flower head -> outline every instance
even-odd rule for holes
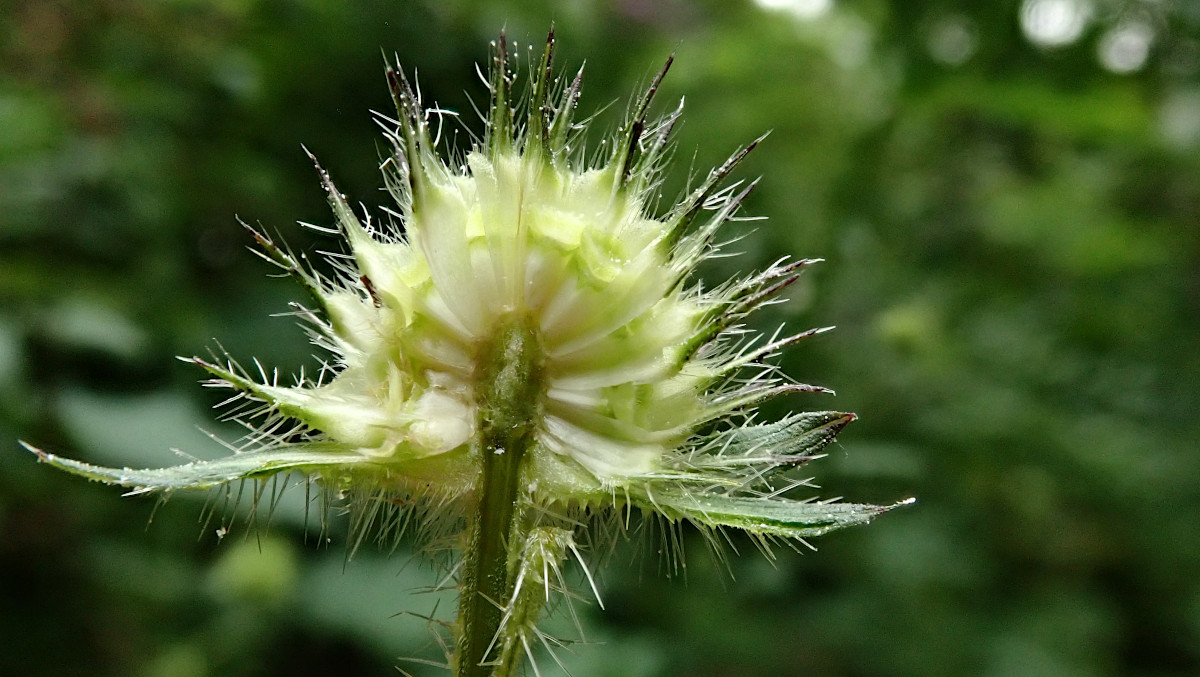
[[[780,350],[824,328],[768,340],[746,333],[743,318],[794,282],[811,260],[782,260],[764,271],[711,289],[700,286],[695,269],[716,251],[715,233],[734,216],[753,184],[726,183],[730,173],[758,141],[738,151],[663,215],[650,209],[679,109],[653,121],[647,113],[670,60],[632,107],[625,124],[592,161],[584,155],[581,126],[573,121],[582,76],[567,81],[554,78],[552,34],[541,61],[532,67],[527,98],[513,98],[514,67],[502,38],[494,47],[486,135],[463,157],[447,161],[430,138],[429,114],[399,66],[386,68],[397,117],[377,116],[395,152],[382,163],[393,205],[380,220],[356,211],[323,169],[317,168],[347,254],[333,257],[336,276],[320,277],[306,262],[260,231],[246,226],[264,256],[308,288],[315,305],[297,308],[317,345],[331,356],[320,373],[288,385],[241,368],[234,360],[192,360],[213,375],[207,385],[234,390],[231,415],[253,430],[230,458],[151,470],[105,469],[35,450],[42,460],[74,473],[144,492],[202,488],[298,472],[338,491],[348,489],[399,500],[370,502],[371,506],[433,501],[467,517],[492,490],[548,513],[632,506],[704,527],[735,527],[761,537],[802,538],[870,519],[884,507],[782,498],[780,492],[799,484],[783,474],[815,457],[855,415],[828,411],[800,413],[769,424],[754,421],[755,405],[779,394],[824,390],[789,380],[766,362]]]

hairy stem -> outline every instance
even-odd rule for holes
[[[524,514],[521,481],[523,460],[533,441],[542,387],[540,355],[537,335],[526,322],[507,319],[496,330],[493,341],[481,351],[478,395],[482,466],[482,476],[473,520],[469,526],[468,544],[464,553],[460,591],[458,637],[455,671],[458,677],[480,677],[511,672],[511,666],[501,665],[516,658],[498,651],[504,640],[499,635],[504,614],[513,594],[516,549],[523,548],[530,526]]]

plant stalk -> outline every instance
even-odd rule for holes
[[[526,517],[521,479],[525,457],[533,442],[542,387],[541,351],[536,334],[528,323],[509,319],[499,326],[493,342],[482,350],[478,377],[479,429],[481,442],[482,478],[462,564],[455,673],[457,677],[487,677],[494,674],[510,674],[513,666],[499,664],[502,660],[515,661],[516,655],[502,656],[502,621],[513,594],[516,549],[523,547],[532,525]]]

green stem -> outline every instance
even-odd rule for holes
[[[464,552],[460,587],[459,634],[455,667],[457,677],[479,677],[510,672],[511,666],[500,665],[500,625],[513,593],[514,556],[509,550],[523,548],[531,526],[524,516],[521,480],[524,458],[533,441],[542,386],[540,358],[541,352],[535,333],[524,321],[508,322],[501,324],[493,342],[482,350],[478,378],[479,424],[481,440],[482,474],[474,517],[469,526],[469,541]]]

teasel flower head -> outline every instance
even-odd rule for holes
[[[432,139],[431,115],[399,64],[385,69],[397,116],[376,115],[394,151],[381,165],[393,203],[379,219],[356,207],[317,166],[345,254],[330,256],[335,274],[327,277],[260,229],[246,226],[261,255],[304,286],[313,302],[294,308],[326,358],[319,373],[286,385],[260,367],[245,369],[230,357],[190,360],[210,373],[209,387],[230,389],[229,415],[252,429],[229,457],[159,469],[102,468],[31,448],[44,463],[139,493],[203,489],[280,476],[302,477],[347,500],[359,531],[395,521],[382,511],[415,509],[449,518],[469,533],[472,521],[495,519],[503,531],[517,519],[542,523],[571,516],[644,511],[672,524],[690,522],[705,531],[738,528],[763,541],[805,538],[868,520],[887,508],[783,495],[804,484],[788,472],[815,458],[856,415],[837,411],[798,412],[773,423],[756,420],[755,408],[769,398],[826,391],[783,376],[770,362],[780,351],[828,328],[766,338],[746,329],[747,317],[793,284],[814,259],[783,259],[764,270],[711,288],[701,285],[696,269],[718,251],[717,232],[734,218],[753,185],[729,176],[758,140],[737,151],[662,214],[654,209],[680,108],[653,120],[648,111],[670,61],[631,104],[625,124],[595,152],[584,151],[586,127],[575,118],[582,73],[562,80],[552,71],[553,33],[539,61],[530,65],[525,97],[514,97],[515,61],[502,38],[494,44],[485,133],[466,154],[447,159]],[[508,517],[480,517],[478,509],[493,493],[514,506]],[[573,541],[554,531],[535,543],[554,543],[555,552],[575,551]]]

